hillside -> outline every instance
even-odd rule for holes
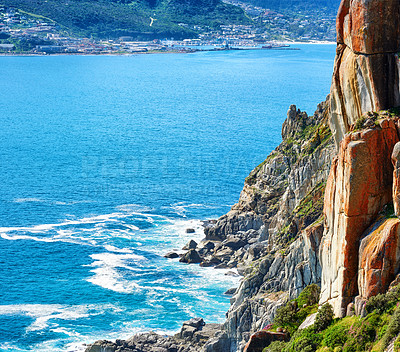
[[[116,38],[124,35],[133,37],[137,39],[149,39],[170,37],[181,38],[197,36],[193,26],[208,26],[213,28],[226,23],[249,23],[250,21],[241,9],[231,5],[225,4],[218,0],[158,0],[131,1],[123,0],[119,1],[105,0],[71,0],[67,2],[56,0],[41,1],[37,0],[3,0],[1,4],[7,7],[14,7],[29,13],[43,16],[55,22],[68,32],[74,35],[101,38]],[[185,26],[179,25],[184,22]]]
[[[307,12],[316,9],[320,9],[325,8],[328,12],[332,13],[336,13],[340,3],[340,0],[247,0],[246,2],[250,3],[254,5],[259,6],[273,10],[284,10],[305,11]]]

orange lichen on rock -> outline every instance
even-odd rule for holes
[[[400,220],[396,218],[381,220],[371,230],[369,234],[362,240],[360,246],[358,280],[359,294],[363,299],[367,299],[380,293],[386,292],[390,284],[394,279],[400,268]]]
[[[331,89],[331,111],[330,126],[336,140],[337,146],[351,126],[367,111],[376,111],[400,105],[399,72],[398,53],[400,49],[400,2],[396,0],[342,0],[337,19],[337,52]]]
[[[321,303],[329,302],[333,305],[336,316],[345,316],[347,306],[359,292],[357,283],[359,244],[363,233],[372,223],[384,205],[392,200],[392,181],[393,167],[391,161],[391,156],[394,145],[399,141],[397,129],[393,120],[386,119],[381,121],[380,126],[360,132],[351,133],[347,134],[340,144],[338,156],[333,162],[327,183],[324,204],[325,226],[324,235],[320,251],[320,258],[322,266],[321,295]]]

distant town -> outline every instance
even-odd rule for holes
[[[90,38],[81,38],[70,35],[67,29],[62,27],[50,19],[0,5],[0,53],[7,54],[30,54],[34,55],[57,54],[117,54],[167,52],[187,52],[205,50],[248,49],[252,48],[267,49],[278,49],[286,47],[282,42],[305,42],[324,41],[331,42],[335,40],[335,16],[318,11],[305,14],[298,12],[290,12],[282,13],[258,7],[234,0],[224,0],[224,2],[241,7],[253,21],[251,25],[222,24],[218,30],[203,26],[190,26],[184,23],[178,23],[179,26],[190,28],[198,33],[198,38],[190,38],[179,41],[170,38],[160,39],[144,42],[135,41],[134,37],[124,36],[117,39],[101,40]]]

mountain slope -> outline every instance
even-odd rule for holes
[[[38,0],[3,0],[2,5],[9,7],[14,7],[30,13],[44,16],[56,22],[63,28],[74,34],[82,36],[92,36],[100,38],[114,38],[124,35],[129,35],[139,39],[148,39],[170,37],[180,38],[193,37],[197,34],[193,30],[177,25],[182,22],[191,25],[197,25],[215,27],[223,23],[248,23],[249,20],[241,9],[231,5],[225,4],[218,0],[155,0],[131,1],[123,0],[119,1],[105,0],[71,0],[67,1],[53,0],[42,1]],[[151,16],[156,21],[151,21]]]

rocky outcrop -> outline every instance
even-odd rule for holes
[[[291,299],[296,297],[308,284],[320,282],[321,269],[318,258],[318,251],[323,232],[323,225],[321,221],[303,230],[299,236],[290,246],[274,255],[270,254],[255,262],[248,269],[247,274],[231,300],[231,304],[224,327],[229,347],[226,351],[242,351],[250,336],[272,322],[277,309]]]
[[[362,239],[359,250],[359,259],[358,282],[359,294],[361,298],[365,300],[380,293],[386,292],[400,270],[400,220],[397,218],[390,218],[388,219],[381,219],[376,222],[368,232],[366,236]]]
[[[338,43],[331,92],[331,112],[330,125],[336,141],[337,146],[351,126],[366,112],[386,109],[400,105],[399,69],[398,54],[400,47],[400,4],[398,0],[342,0],[337,19],[337,39]]]
[[[397,129],[393,120],[385,119],[380,122],[380,125],[358,132],[347,134],[340,144],[340,148],[337,158],[333,161],[331,171],[327,182],[324,205],[325,226],[324,237],[321,247],[320,257],[322,268],[321,299],[320,303],[328,302],[332,304],[335,314],[340,317],[345,315],[347,306],[358,293],[357,279],[359,246],[363,232],[370,226],[384,206],[392,200],[392,180],[393,168],[391,162],[391,156],[394,146],[399,140]]]
[[[216,223],[212,223],[205,229],[206,239],[211,240],[223,241],[229,236],[253,230],[257,231],[261,241],[267,241],[269,251],[278,250],[283,242],[290,240],[319,217],[322,209],[322,201],[319,209],[313,214],[312,210],[319,207],[317,198],[309,214],[302,213],[297,217],[293,216],[293,212],[313,189],[320,187],[325,182],[328,175],[331,161],[335,152],[329,128],[327,124],[327,102],[318,104],[318,108],[313,116],[309,116],[292,105],[289,110],[282,129],[283,142],[269,156],[265,161],[254,169],[246,179],[238,203],[233,206],[230,212],[220,218]],[[279,235],[286,226],[284,237]],[[323,197],[322,191],[319,198]],[[308,216],[307,221],[303,221]]]
[[[212,338],[221,333],[219,324],[205,324],[202,318],[194,318],[183,323],[181,331],[174,336],[163,336],[153,332],[140,334],[134,336],[127,340],[117,340],[114,342],[103,340],[97,341],[86,348],[85,352],[199,352],[207,341]]]
[[[258,332],[257,332],[251,336],[248,342],[245,347],[243,352],[263,352],[263,349],[274,341],[282,341],[286,342],[289,341],[289,337],[287,333],[273,332],[263,330]]]

